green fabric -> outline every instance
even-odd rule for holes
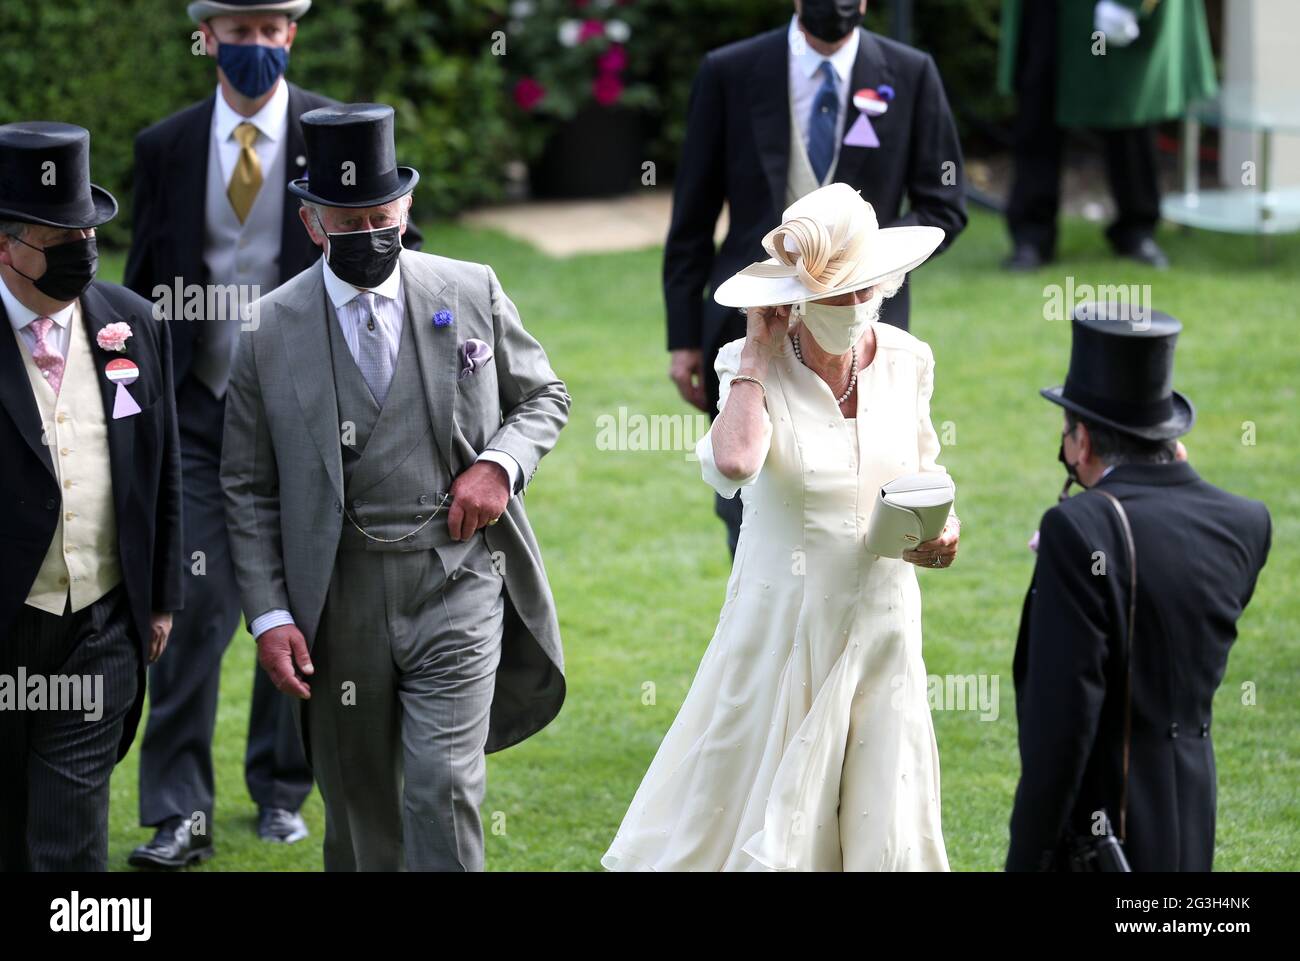
[[[1115,128],[1144,126],[1182,116],[1190,102],[1212,96],[1218,89],[1203,0],[1160,0],[1148,16],[1139,16],[1140,36],[1129,47],[1106,46],[1104,55],[1094,55],[1093,1],[1065,0],[1059,4],[1057,120],[1061,126]],[[998,90],[1013,93],[1022,0],[1004,0],[999,55]],[[1141,0],[1119,0],[1136,11],[1142,10]]]
[[[1005,95],[1015,95],[1014,86],[1016,63],[1020,31],[1022,0],[1003,0],[1002,12],[1000,24],[997,84],[998,91]]]

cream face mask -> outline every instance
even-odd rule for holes
[[[840,355],[847,353],[858,343],[878,313],[878,298],[874,296],[866,301],[851,305],[833,306],[809,302],[797,305],[791,313],[792,323],[801,317],[805,326],[821,349],[831,354]]]

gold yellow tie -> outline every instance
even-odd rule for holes
[[[263,181],[262,172],[259,158],[253,146],[258,134],[258,128],[250,122],[242,122],[234,129],[234,134],[240,145],[239,158],[229,184],[227,193],[233,209],[240,223],[244,223],[253,205]]]

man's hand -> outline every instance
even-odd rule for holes
[[[166,648],[173,622],[173,615],[169,613],[152,612],[151,617],[151,633],[149,659],[149,663],[155,663],[161,656]]]
[[[681,396],[691,405],[707,413],[707,405],[703,374],[703,353],[701,349],[687,348],[670,351],[670,368],[669,375],[677,387]]]
[[[287,624],[268,629],[257,638],[258,660],[278,690],[305,700],[311,697],[310,687],[294,673],[295,664],[304,675],[312,675],[314,671],[303,634],[295,625]]]
[[[509,478],[504,467],[492,461],[478,461],[460,474],[452,484],[450,508],[447,518],[449,533],[456,541],[466,541],[480,529],[498,518],[505,511],[510,495]]]

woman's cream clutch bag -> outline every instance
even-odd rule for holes
[[[942,531],[955,497],[955,485],[946,473],[926,472],[902,476],[881,487],[865,539],[866,550],[880,556],[897,558],[920,543],[938,537]]]

